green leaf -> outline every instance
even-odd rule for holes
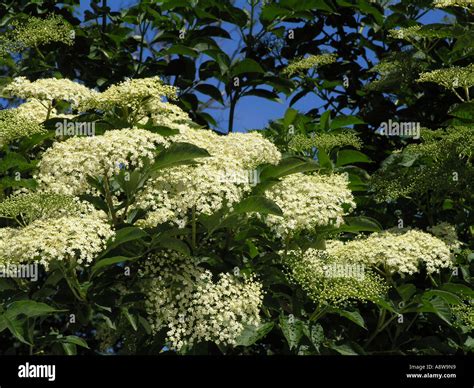
[[[460,296],[461,298],[466,299],[474,299],[474,290],[467,286],[462,284],[452,283],[447,283],[443,285],[442,284],[441,289]]]
[[[474,103],[470,102],[466,102],[468,103],[464,103],[456,105],[449,112],[449,114],[455,117],[471,121],[474,121]]]
[[[292,108],[288,108],[285,113],[283,121],[284,125],[288,127],[288,126],[292,124],[298,115],[298,111]]]
[[[259,252],[258,248],[255,245],[251,240],[247,240],[246,243],[249,249],[249,255],[251,259],[253,259],[258,256]]]
[[[446,301],[441,298],[437,296],[429,300],[425,299],[427,298],[422,298],[422,306],[417,310],[420,312],[426,312],[435,314],[444,321],[448,324],[451,325],[452,314],[449,306]]]
[[[63,341],[72,344],[74,344],[84,348],[89,349],[89,347],[86,341],[83,339],[77,336],[73,335],[68,335],[61,340]]]
[[[263,196],[251,196],[246,198],[234,206],[234,210],[233,213],[236,214],[255,212],[262,214],[272,214],[280,216],[283,216],[282,210],[280,208],[275,202]]]
[[[137,227],[131,226],[133,227],[127,227],[120,229],[117,231],[113,240],[109,241],[107,248],[101,255],[101,257],[105,256],[107,253],[121,245],[129,242],[141,239],[149,235],[143,230]]]
[[[272,101],[279,102],[281,101],[277,93],[274,92],[269,90],[261,89],[253,89],[243,94],[243,96],[255,96],[267,99]]]
[[[129,322],[135,332],[136,331],[138,330],[137,322],[135,318],[129,311],[127,308],[121,308],[122,312]]]
[[[300,172],[313,171],[320,169],[317,163],[309,159],[301,157],[293,156],[295,157],[288,157],[282,160],[281,160],[279,164],[275,166],[271,165],[266,167],[261,171],[260,176],[261,181],[267,180],[271,178],[280,178],[284,176]]]
[[[50,314],[52,313],[65,311],[67,310],[60,310],[52,307],[44,303],[31,300],[21,300],[13,302],[8,306],[6,310],[0,317],[0,332],[4,330],[8,327],[9,321],[11,326],[12,325],[16,327],[14,321],[18,316],[26,316],[27,318],[31,318]]]
[[[319,121],[319,125],[321,130],[325,131],[329,130],[330,126],[331,112],[331,110],[328,110],[322,114]]]
[[[155,161],[151,167],[151,171],[156,171],[163,168],[167,168],[185,163],[188,163],[192,161],[197,158],[207,157],[211,156],[210,155],[207,150],[188,143],[173,143],[172,145],[159,154]]]
[[[393,302],[382,299],[375,300],[375,302],[379,307],[380,307],[393,313],[395,313],[397,312],[393,305]]]
[[[13,302],[7,307],[6,314],[10,319],[19,315],[24,315],[29,318],[45,315],[55,312],[64,311],[66,310],[59,310],[48,305],[44,303],[31,300],[23,300],[19,301]]]
[[[164,137],[174,136],[175,135],[179,134],[179,130],[175,128],[172,128],[164,126],[154,125],[151,119],[145,124],[138,124],[137,127],[143,129],[145,129],[149,131],[160,135]]]
[[[327,169],[330,171],[334,170],[333,169],[333,164],[327,152],[323,149],[318,149],[317,157],[318,161],[319,164],[321,168]]]
[[[358,216],[354,217],[344,217],[345,223],[338,228],[338,231],[355,233],[364,232],[378,232],[383,229],[379,222],[373,218],[362,216]]]
[[[141,256],[130,257],[120,256],[114,256],[116,257],[105,258],[98,261],[96,263],[92,268],[92,276],[95,276],[100,270],[105,268],[106,267],[120,263],[129,261],[133,261],[141,257]]]
[[[158,236],[158,238],[155,246],[163,248],[172,250],[182,254],[185,256],[190,256],[191,254],[190,250],[187,244],[183,241],[177,238],[171,237],[166,237]]]
[[[263,323],[256,327],[254,326],[246,326],[239,337],[237,339],[237,345],[246,347],[255,344],[259,340],[263,338],[272,330],[274,326],[274,322],[269,322],[267,323]]]
[[[401,297],[404,302],[408,301],[416,292],[416,287],[412,284],[404,284],[398,287],[397,286],[397,291]]]
[[[358,355],[357,351],[356,353],[348,344],[345,344],[337,345],[333,343],[328,346],[328,347],[334,350],[340,354],[343,355]]]
[[[330,126],[329,124],[330,129],[337,129],[350,126],[351,125],[360,124],[364,124],[365,122],[356,116],[338,116],[331,121]]]
[[[61,342],[62,347],[66,355],[71,356],[77,355],[77,349],[75,344],[67,342]]]
[[[26,340],[25,320],[10,319],[6,316],[3,316],[3,320],[5,325],[11,333],[13,335],[21,342],[28,345],[33,345],[32,343]]]
[[[211,97],[222,105],[224,105],[222,94],[219,89],[215,86],[210,84],[199,84],[196,88],[197,91]]]
[[[359,151],[353,150],[340,150],[337,155],[336,167],[344,166],[349,164],[358,163],[372,163],[373,161],[366,155]]]
[[[315,323],[317,324],[313,324],[309,329],[307,326],[304,326],[304,332],[305,334],[311,342],[317,351],[319,352],[320,347],[323,342],[325,338],[324,334],[324,330],[322,326],[318,323]]]
[[[422,297],[424,299],[429,299],[434,296],[443,299],[446,303],[451,304],[457,305],[457,304],[461,303],[461,300],[457,295],[447,291],[439,290],[431,290],[424,292],[424,293]]]
[[[186,55],[195,58],[199,57],[199,53],[195,50],[191,48],[181,45],[173,45],[172,47],[168,49],[163,52],[163,56],[173,54]]]
[[[241,61],[236,63],[232,68],[232,74],[233,76],[237,76],[241,74],[250,73],[264,73],[264,71],[260,64],[254,60],[253,60],[249,58],[245,58],[245,59]]]
[[[364,319],[358,311],[350,311],[338,309],[337,309],[333,311],[341,316],[346,318],[353,322],[357,325],[367,330],[367,328]]]
[[[297,348],[304,334],[304,323],[300,320],[294,317],[292,322],[289,316],[281,315],[279,321],[279,325],[288,343],[290,350]]]

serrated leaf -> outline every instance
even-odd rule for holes
[[[281,216],[283,216],[282,210],[280,208],[275,202],[263,196],[251,196],[246,198],[234,206],[234,210],[233,213],[236,214],[255,212],[262,214],[271,214]]]

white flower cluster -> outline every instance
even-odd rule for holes
[[[65,211],[59,207],[68,202],[66,198],[38,193],[19,196],[2,204],[3,212],[11,216],[15,213],[22,215],[28,214],[27,221],[23,227],[15,228],[8,227],[0,229],[0,264],[19,263],[36,261],[48,268],[49,262],[75,260],[80,264],[88,264],[105,248],[107,240],[114,236],[114,232],[107,221],[106,213],[94,209],[89,205],[71,201],[71,208]],[[33,201],[43,194],[45,198],[43,202],[33,203]],[[37,207],[44,205],[43,211]]]
[[[122,109],[127,116],[127,120],[131,123],[136,124],[151,114],[155,115],[168,108],[168,112],[172,108],[160,105],[164,97],[172,98],[176,98],[177,90],[174,86],[165,85],[159,77],[155,77],[135,79],[128,79],[120,83],[111,86],[103,92],[92,95],[81,104],[81,109],[85,110],[98,109],[96,110],[109,111],[118,108]]]
[[[38,48],[43,45],[60,42],[70,46],[74,43],[74,39],[75,35],[73,27],[61,17],[57,15],[50,15],[45,18],[29,17],[25,20],[10,20],[8,24],[11,29],[1,33],[0,40],[0,55],[7,53],[15,53],[20,52],[27,48],[34,47]]]
[[[166,102],[164,102],[157,98],[153,98],[144,105],[144,111],[148,113],[154,125],[163,126],[174,128],[178,124],[190,123],[191,120],[188,114],[176,105]],[[148,120],[144,118],[141,123],[145,124]]]
[[[458,7],[467,8],[471,6],[474,6],[474,0],[435,0],[433,4],[435,7],[439,8],[454,7]]]
[[[21,191],[0,202],[0,218],[5,218],[15,220],[19,224],[24,226],[38,219],[42,219],[59,218],[65,216],[80,216],[91,213],[94,209],[93,205],[86,202],[80,202],[77,198],[66,195],[44,192],[37,192]]]
[[[43,102],[47,102],[47,106],[49,106],[53,100],[60,100],[70,102],[73,108],[77,108],[80,103],[85,100],[98,93],[85,86],[67,79],[61,79],[51,78],[41,79],[31,82],[24,77],[17,77],[2,90],[9,95],[24,99],[30,99],[34,98]]]
[[[18,112],[22,113],[29,120],[33,122],[39,123],[43,123],[46,119],[48,110],[46,106],[39,100],[33,98],[26,101],[26,102],[20,105],[16,108]],[[54,108],[50,114],[50,118],[57,116],[57,112]]]
[[[182,125],[177,127],[181,133],[173,137],[173,141],[190,143],[205,149],[214,157],[219,158],[227,158],[232,159],[243,168],[251,169],[265,163],[276,164],[281,160],[281,155],[276,146],[257,132],[239,133],[232,133],[225,136],[208,130],[198,130],[190,128],[187,126]]]
[[[181,134],[171,137],[172,141],[190,143],[205,149],[210,153],[211,157],[200,159],[198,164],[178,166],[160,171],[158,175],[148,181],[142,193],[137,196],[137,201],[134,206],[148,211],[146,219],[139,222],[141,226],[152,227],[164,222],[171,221],[184,226],[187,220],[186,216],[189,210],[194,208],[197,214],[212,214],[225,206],[232,208],[233,204],[238,203],[251,188],[251,180],[236,179],[250,175],[247,172],[261,163],[278,163],[281,156],[275,146],[256,133],[220,136],[211,131],[194,129],[180,125]]]
[[[267,190],[265,195],[276,203],[282,209],[283,217],[268,215],[264,217],[264,222],[273,229],[277,236],[284,237],[305,230],[312,230],[317,227],[333,225],[337,227],[343,223],[343,216],[356,207],[354,199],[348,185],[347,175],[334,174],[330,175],[308,175],[301,173],[284,176],[282,180]]]
[[[17,112],[22,114],[29,120],[36,123],[43,123],[47,119],[48,115],[48,111],[49,107],[44,103],[37,99],[31,98],[26,101],[25,103],[21,104],[16,108]],[[55,108],[51,108],[49,115],[49,118],[73,118],[75,115],[70,115],[60,114]]]
[[[104,135],[91,137],[76,137],[70,138],[63,142],[57,142],[44,153],[39,165],[39,173],[37,179],[42,189],[53,192],[74,195],[94,192],[87,181],[87,176],[97,177],[104,176],[111,176],[122,168],[142,167],[144,158],[154,159],[156,146],[160,144],[167,145],[166,140],[160,135],[142,129],[122,129],[118,130],[107,131]]]
[[[289,280],[299,285],[308,295],[312,300],[319,304],[338,305],[347,301],[355,300],[364,301],[375,301],[383,297],[388,288],[382,278],[371,270],[362,266],[355,268],[357,270],[351,270],[351,263],[344,259],[328,256],[328,252],[311,248],[305,251],[299,250],[292,250],[287,252],[284,256],[284,264]],[[333,276],[330,270],[333,267],[350,268],[344,276]]]
[[[46,129],[40,124],[36,122],[31,122],[28,116],[18,109],[15,108],[11,109],[0,110],[0,148],[13,141],[21,138],[38,134],[46,133]]]
[[[225,206],[231,207],[242,199],[245,193],[249,192],[251,187],[249,182],[241,182],[223,179],[223,171],[237,171],[236,162],[228,158],[214,159],[195,165],[187,165],[174,167],[162,170],[158,175],[147,182],[143,192],[138,195],[135,206],[148,211],[146,219],[138,223],[142,226],[152,227],[171,220],[181,226],[185,226],[188,211],[194,208],[196,213],[210,215]]]
[[[373,234],[366,238],[362,238],[344,243],[336,240],[326,242],[329,255],[352,262],[357,262],[375,266],[380,265],[384,266],[388,271],[403,274],[413,274],[419,272],[423,265],[426,269],[427,273],[431,274],[439,271],[443,268],[447,268],[451,267],[453,263],[451,254],[448,246],[441,240],[429,234],[418,230],[413,229],[409,230],[389,230],[382,232]]]
[[[333,63],[335,62],[337,58],[335,54],[322,54],[318,55],[311,55],[305,58],[300,58],[288,64],[288,66],[283,70],[283,74],[291,76],[298,73],[302,74],[306,70]]]
[[[253,278],[238,277],[228,273],[220,274],[215,282],[210,271],[199,267],[189,258],[182,258],[175,254],[162,253],[148,260],[142,273],[144,277],[149,279],[144,281],[144,290],[147,294],[146,307],[152,323],[152,330],[156,333],[165,328],[171,348],[178,351],[184,347],[191,347],[195,344],[205,341],[211,341],[217,344],[235,346],[239,337],[246,326],[257,326],[261,323],[259,314],[263,298],[262,285]]]

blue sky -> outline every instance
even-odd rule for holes
[[[285,98],[282,94],[280,102],[275,102],[255,97],[245,97],[239,100],[236,110],[234,127],[236,131],[245,131],[251,129],[260,129],[266,126],[269,120],[281,118],[288,107],[291,97]],[[310,95],[300,100],[292,107],[303,112],[322,106],[322,101],[314,95]],[[445,14],[442,10],[429,11],[420,21],[426,24],[431,23],[442,22]],[[228,110],[211,110],[210,112],[219,124],[219,129],[227,129]],[[238,34],[233,34],[231,40],[227,39],[223,39],[219,42],[222,49],[228,53],[233,52],[237,44]],[[116,0],[108,2],[113,11],[118,11],[136,3],[138,0]],[[81,18],[84,10],[89,9],[90,0],[81,0],[81,6],[77,16]],[[248,6],[246,0],[237,0],[236,5],[243,8]],[[286,28],[292,28],[288,24]],[[352,112],[345,111],[348,114]]]

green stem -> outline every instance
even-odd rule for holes
[[[466,102],[464,98],[453,88],[454,89],[451,89],[454,93],[462,102]]]
[[[48,106],[47,114],[46,116],[46,120],[48,120],[49,119],[52,112],[53,106],[52,102],[50,102]]]
[[[81,294],[78,287],[79,283],[77,279],[77,276],[75,271],[73,267],[69,272],[62,264],[60,264],[60,268],[67,283],[71,291],[75,297],[77,299],[82,302],[86,301],[85,300],[85,299]]]
[[[233,131],[234,119],[236,103],[237,101],[231,95],[229,114],[228,133],[232,133]]]
[[[375,332],[370,336],[365,345],[365,348],[367,348],[371,342],[375,339],[377,335],[384,331],[387,326],[399,315],[395,314],[390,318],[386,321],[385,322],[386,312],[387,310],[383,309],[379,317],[379,318]]]
[[[311,316],[309,320],[312,321],[316,321],[326,314],[327,310],[328,312],[328,308],[329,307],[325,306],[321,308],[318,307]]]

